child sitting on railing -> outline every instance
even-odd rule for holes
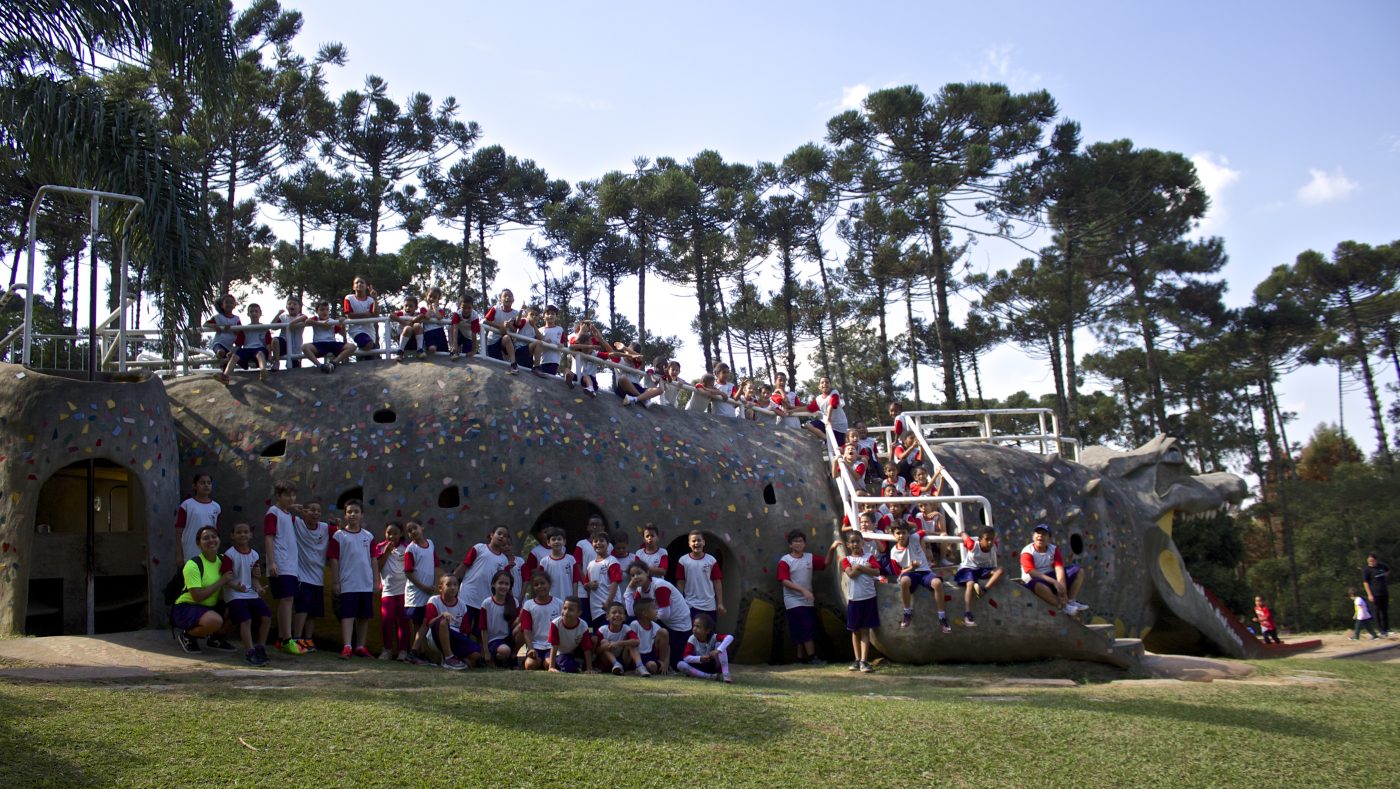
[[[532,345],[532,356],[535,362],[534,374],[541,377],[558,375],[562,353],[556,348],[545,347],[544,342],[556,346],[563,346],[565,339],[565,328],[558,324],[559,308],[554,305],[547,305],[544,309],[544,325],[537,330],[537,340]]]
[[[219,362],[224,362],[233,354],[236,346],[236,327],[241,325],[241,319],[233,312],[238,302],[232,294],[225,294],[216,303],[216,313],[204,324],[217,330],[210,344],[210,348]]]
[[[256,360],[259,370],[259,380],[266,381],[270,367],[276,366],[276,354],[270,347],[272,342],[271,332],[266,330],[257,331],[241,330],[236,333],[234,341],[236,348],[235,353],[229,356],[220,379],[223,383],[229,383],[232,370],[235,365],[245,370]],[[257,303],[248,304],[247,311],[250,324],[256,325],[260,322],[262,315],[261,307]]]
[[[605,340],[591,320],[581,319],[577,324],[574,332],[569,338],[569,348],[575,355],[578,384],[592,397],[596,397],[598,389],[597,377],[598,367],[596,360],[606,347]],[[571,389],[575,382],[569,379],[568,383]]]
[[[356,276],[352,283],[353,292],[345,296],[342,307],[342,317],[350,319],[372,318],[378,316],[378,305],[376,292],[363,276]],[[350,339],[362,352],[374,349],[377,345],[373,328],[368,324],[354,324],[346,331]]]
[[[295,297],[289,297],[286,301],[284,309],[275,316],[272,322],[276,324],[287,324],[280,331],[276,341],[276,352],[279,357],[285,359],[287,369],[300,366],[302,360],[293,357],[302,356],[304,329],[309,317],[303,312],[301,301]]]
[[[302,347],[304,356],[325,373],[330,373],[339,365],[344,363],[354,352],[355,346],[348,342],[343,342],[336,339],[337,332],[343,337],[347,334],[345,325],[330,317],[330,301],[322,300],[316,304],[316,314],[309,321],[312,331],[312,342]]]
[[[473,356],[478,352],[477,339],[480,333],[481,316],[473,309],[470,294],[466,293],[459,301],[457,312],[453,316],[453,327],[455,335],[457,349],[452,358],[457,359],[459,355]]]
[[[410,352],[424,355],[422,340],[424,329],[425,313],[419,306],[418,298],[413,295],[407,295],[403,309],[391,313],[392,320],[400,326],[399,337],[399,357],[401,361],[407,357]]]
[[[491,307],[482,319],[485,324],[493,329],[496,335],[496,339],[487,343],[486,348],[488,357],[500,360],[508,360],[510,364],[508,372],[515,375],[518,371],[518,365],[515,355],[515,341],[509,336],[510,332],[518,331],[523,322],[520,310],[514,307],[514,295],[510,289],[503,289],[500,294],[498,304]]]
[[[423,320],[421,324],[421,339],[420,358],[429,353],[456,353],[455,342],[455,330],[450,337],[447,330],[455,321],[455,315],[441,305],[442,291],[437,287],[432,287],[424,294]]]

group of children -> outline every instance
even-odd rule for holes
[[[378,296],[364,276],[358,276],[342,302],[340,316],[332,316],[330,301],[316,302],[313,314],[307,315],[300,300],[292,296],[269,324],[261,324],[264,310],[256,303],[246,305],[247,324],[236,314],[237,298],[226,294],[217,301],[215,314],[204,324],[215,331],[210,347],[219,366],[218,378],[227,384],[234,368],[256,368],[262,381],[285,360],[286,367],[299,366],[301,357],[327,374],[358,355],[378,353],[379,344],[374,319],[387,320],[397,343],[398,360],[446,353],[453,360],[478,354],[483,341],[486,356],[509,363],[508,372],[515,375],[523,368],[541,377],[562,376],[569,387],[579,387],[592,398],[599,394],[600,359],[614,364],[612,390],[627,406],[681,405],[680,363],[660,355],[648,366],[635,343],[608,342],[594,322],[586,318],[576,321],[571,332],[559,323],[560,311],[555,305],[516,307],[513,291],[505,289],[483,315],[473,309],[470,295],[459,299],[455,309],[445,306],[442,288],[431,287],[421,297],[407,296],[403,308],[382,314]],[[819,393],[807,403],[789,389],[785,374],[778,373],[771,387],[753,378],[735,381],[728,365],[721,363],[691,384],[686,408],[737,418],[756,419],[761,408],[775,415],[779,422],[798,427],[800,414],[814,417],[808,428],[823,436],[828,421],[843,441],[847,424],[840,396],[823,377]],[[255,325],[277,327],[278,332],[245,329]],[[311,342],[305,342],[305,329],[311,328]]]
[[[195,494],[180,505],[177,522],[185,585],[174,612],[177,640],[187,652],[200,652],[199,637],[212,649],[236,650],[222,635],[223,622],[235,627],[250,665],[267,664],[267,640],[276,626],[272,647],[295,656],[315,651],[315,625],[325,614],[325,583],[328,578],[342,643],[340,658],[373,657],[365,645],[377,595],[383,648],[378,658],[459,669],[484,665],[561,672],[633,672],[640,676],[675,673],[730,682],[729,653],[734,638],[717,631],[716,622],[724,615],[722,570],[698,531],[688,535],[689,550],[673,567],[657,526],[646,524],[640,549],[630,553],[626,532],[609,533],[598,515],[588,521],[588,536],[570,550],[563,530],[543,523],[535,531],[536,544],[525,558],[514,555],[510,529],[498,525],[455,566],[444,568],[437,547],[418,521],[389,522],[378,540],[366,529],[359,500],[346,501],[339,522],[323,521],[319,504],[298,505],[295,486],[279,481],[263,522],[263,553],[253,549],[253,527],[241,522],[231,529],[232,546],[218,556],[219,571],[203,580],[201,550],[217,548],[219,508],[212,498],[212,480],[204,473],[195,477]]]

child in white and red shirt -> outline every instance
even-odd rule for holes
[[[583,319],[577,323],[574,331],[568,338],[568,345],[574,356],[577,381],[587,394],[596,398],[598,390],[597,376],[598,368],[596,360],[606,349],[606,342],[591,320]],[[574,380],[567,381],[572,389]]]
[[[556,347],[545,347],[544,343],[562,347],[567,339],[564,327],[558,324],[559,308],[551,304],[544,307],[544,325],[537,330],[537,339],[532,348],[532,355],[537,362],[534,368],[534,373],[539,376],[558,376],[562,352]]]
[[[546,538],[551,551],[539,561],[538,568],[534,570],[534,575],[542,572],[549,576],[552,590],[562,590],[567,597],[583,584],[581,569],[575,555],[565,552],[565,532],[557,527],[551,527]]]
[[[442,290],[437,287],[431,287],[424,296],[423,316],[420,357],[432,353],[456,353],[455,340],[455,327],[461,317],[442,306]]]
[[[851,635],[855,660],[848,670],[869,673],[874,671],[868,660],[870,644],[869,630],[879,627],[879,615],[877,602],[875,578],[880,575],[881,571],[874,557],[865,554],[863,540],[859,532],[849,531],[844,533],[845,554],[840,560],[840,568],[844,576],[847,600],[846,626]]]
[[[635,557],[634,553],[628,550],[629,538],[627,532],[619,530],[611,534],[612,545],[611,556],[616,559],[623,570],[625,576],[625,568],[631,564]]]
[[[692,623],[691,611],[680,590],[662,578],[653,577],[644,563],[636,561],[628,569],[628,586],[624,596],[624,602],[630,612],[636,615],[638,603],[645,599],[655,600],[657,621],[668,631],[667,642],[669,646],[669,662],[672,667],[679,660],[683,646],[691,635]]]
[[[346,337],[346,326],[338,320],[330,317],[330,301],[322,300],[315,305],[315,315],[307,321],[312,330],[312,343],[301,346],[304,356],[325,373],[330,373],[339,365],[344,363],[354,352],[355,346],[348,342],[337,339],[337,335]]]
[[[589,517],[586,526],[586,536],[576,543],[573,550],[574,557],[581,576],[585,575],[588,564],[594,560],[598,555],[593,546],[593,539],[594,535],[601,533],[607,536],[605,522],[601,516],[595,513]],[[575,594],[583,600],[587,601],[588,591],[584,585],[585,577],[576,585]],[[612,547],[611,542],[607,542],[607,552],[611,553]],[[585,606],[585,619],[587,610]]]
[[[549,574],[537,571],[531,578],[532,597],[522,605],[515,637],[526,645],[526,654],[523,666],[525,670],[543,670],[547,668],[551,650],[549,639],[550,626],[553,620],[563,613],[564,599],[551,595],[551,582]]]
[[[520,311],[514,307],[514,294],[509,288],[501,291],[498,304],[490,307],[482,319],[483,323],[495,331],[496,339],[487,343],[486,348],[487,354],[490,358],[510,361],[509,372],[514,375],[518,370],[515,352],[515,341],[507,334],[517,332],[524,322]]]
[[[514,579],[509,569],[498,571],[491,580],[492,594],[481,602],[476,629],[485,647],[485,654],[497,667],[513,669],[516,665],[516,651],[518,644],[513,635],[520,614],[513,591]]]
[[[263,666],[269,662],[265,647],[272,619],[271,612],[261,595],[265,590],[257,580],[260,575],[259,554],[251,548],[251,527],[246,523],[238,523],[232,529],[232,546],[222,555],[220,574],[231,573],[233,580],[222,589],[229,620],[238,626],[247,662],[254,666]],[[257,621],[258,632],[255,640],[252,632],[253,620]]]
[[[640,676],[646,676],[650,673],[642,662],[638,648],[639,640],[636,633],[626,622],[626,610],[624,604],[619,601],[613,601],[609,605],[603,622],[599,625],[595,634],[596,654],[600,670],[609,671],[615,675],[621,675],[630,668],[637,670]]]
[[[396,657],[401,661],[407,661],[414,634],[413,623],[405,614],[406,589],[408,582],[404,567],[407,548],[409,544],[401,524],[395,521],[387,524],[384,531],[383,540],[374,546],[374,557],[378,566],[381,591],[380,603],[382,652],[379,659],[386,660]]]
[[[399,359],[406,358],[409,353],[417,353],[423,356],[422,345],[422,339],[426,317],[425,311],[420,307],[417,297],[413,295],[407,295],[402,309],[394,311],[390,316],[399,327]]]
[[[726,612],[723,603],[722,571],[716,557],[704,552],[705,541],[702,532],[692,530],[688,536],[690,552],[677,560],[676,586],[681,590],[690,609],[692,619],[705,614],[713,621]]]
[[[825,570],[829,558],[837,549],[838,543],[833,542],[826,556],[805,553],[806,537],[800,529],[792,529],[786,536],[790,552],[780,558],[776,577],[783,588],[783,596],[789,635],[797,650],[797,662],[812,665],[826,665],[816,656],[814,638],[817,621],[814,604],[813,572]]]
[[[593,660],[594,644],[591,630],[581,617],[581,601],[572,596],[565,599],[562,614],[551,622],[548,639],[550,651],[547,661],[548,671],[556,673],[579,673],[581,669],[587,673],[594,673]]]
[[[353,292],[344,297],[342,307],[342,317],[346,319],[359,319],[376,317],[378,313],[378,304],[374,290],[363,277],[357,276],[352,283]],[[376,346],[374,331],[369,324],[355,324],[350,326],[347,333],[355,346],[362,350],[370,350]]]
[[[289,482],[279,481],[274,484],[274,504],[269,507],[264,519],[265,550],[263,554],[271,581],[271,593],[274,600],[278,631],[278,646],[289,654],[300,655],[303,651],[294,638],[293,630],[294,600],[298,591],[299,549],[296,535],[297,523],[304,511],[296,502],[296,487]]]
[[[204,324],[217,330],[210,343],[210,349],[214,354],[217,361],[223,362],[235,352],[236,327],[241,326],[241,319],[234,313],[237,303],[236,298],[230,294],[225,294],[216,303],[216,313]],[[193,558],[193,554],[186,558]]]
[[[688,641],[681,661],[678,666],[680,672],[696,678],[720,680],[726,683],[732,683],[732,678],[730,674],[728,649],[733,643],[733,636],[716,633],[713,620],[707,615],[702,614],[694,619],[692,634]]]
[[[788,427],[801,427],[800,419],[792,414],[807,407],[798,398],[796,392],[789,390],[786,373],[780,372],[775,375],[774,385],[771,390],[769,398],[770,405],[778,412],[778,424]]]
[[[642,676],[670,673],[670,652],[668,631],[657,622],[657,602],[649,597],[636,600],[634,606],[635,620],[630,626],[632,634],[637,638],[638,661],[638,674]]]
[[[212,477],[206,473],[197,473],[193,479],[194,492],[192,497],[182,501],[178,508],[175,524],[180,565],[200,554],[196,537],[200,529],[206,526],[212,526],[217,530],[222,507],[212,499]]]
[[[426,617],[426,606],[437,586],[437,568],[439,563],[434,542],[424,535],[422,526],[416,521],[410,520],[405,523],[405,536],[408,541],[404,555],[405,588],[404,615],[410,622],[414,631],[414,635],[407,661],[416,664],[426,663],[423,653],[427,636]]]
[[[321,520],[321,506],[319,502],[311,502],[304,507],[305,517],[295,521],[298,550],[298,586],[294,601],[293,635],[304,652],[315,652],[314,638],[316,621],[325,615],[324,596],[325,569],[331,525]]]
[[[669,567],[669,557],[667,549],[661,546],[659,527],[651,523],[646,523],[643,528],[642,533],[643,547],[633,554],[634,559],[641,562],[647,566],[650,574],[655,577],[664,577]]]
[[[442,667],[453,670],[459,670],[481,663],[481,648],[469,634],[471,624],[467,618],[467,604],[460,594],[460,589],[457,579],[448,573],[439,578],[438,593],[430,598],[426,606],[426,623],[443,657]]]
[[[276,324],[285,324],[275,339],[276,355],[286,360],[287,369],[300,366],[301,362],[300,358],[294,358],[302,355],[304,328],[310,318],[303,311],[301,301],[295,297],[288,297],[284,309],[278,312],[271,323]]]
[[[895,519],[892,529],[896,542],[889,552],[891,565],[897,574],[903,608],[903,614],[900,624],[901,629],[910,627],[913,619],[913,590],[928,587],[935,602],[941,631],[946,634],[952,632],[944,606],[942,579],[929,569],[930,564],[921,544],[925,535],[922,530],[912,533],[908,524],[901,519]]]
[[[276,353],[271,347],[273,339],[270,330],[251,330],[241,329],[236,332],[234,340],[236,348],[235,352],[229,357],[220,380],[228,384],[235,364],[241,369],[246,369],[256,362],[259,370],[259,380],[266,380],[269,370],[276,366]],[[250,325],[260,324],[262,315],[261,306],[252,302],[246,307]]]
[[[830,426],[838,446],[845,445],[848,422],[839,392],[834,389],[828,377],[824,376],[819,379],[819,394],[807,403],[807,411],[821,415],[819,419],[812,419],[804,427],[826,441],[826,426]]]
[[[457,353],[451,358],[456,359],[461,355],[471,356],[477,353],[477,340],[480,334],[481,315],[472,308],[472,302],[469,294],[464,294],[459,301],[457,310],[453,315],[453,324]]]
[[[330,565],[333,594],[339,598],[339,614],[343,646],[340,657],[345,660],[353,656],[370,658],[374,656],[366,648],[368,624],[373,615],[373,598],[376,587],[377,574],[372,556],[374,539],[372,534],[362,526],[363,504],[357,499],[351,499],[345,503],[342,527],[330,535],[327,554]]]
[[[976,540],[964,533],[961,548],[962,558],[954,578],[954,582],[963,586],[965,607],[964,624],[971,627],[976,625],[972,609],[973,596],[981,597],[1004,578],[1004,569],[998,566],[997,544],[995,538],[995,529],[986,526],[979,534]]]
[[[587,564],[584,574],[585,581],[584,588],[588,595],[589,624],[594,627],[601,627],[607,620],[609,608],[613,602],[620,600],[623,577],[622,566],[616,557],[612,556],[607,547],[608,539],[605,532],[597,532],[592,537],[592,547],[596,556]]]
[[[479,615],[478,604],[492,594],[491,583],[497,573],[509,569],[512,558],[508,552],[510,536],[506,526],[496,526],[488,536],[488,542],[478,543],[471,548],[453,574],[462,582],[462,595],[468,602],[468,629],[475,628]]]

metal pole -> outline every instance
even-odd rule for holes
[[[33,287],[35,268],[37,221],[38,195],[35,200],[30,210],[28,221],[28,236],[27,273],[25,299],[23,332],[22,365],[27,368],[30,366],[31,357],[33,305]]]
[[[95,633],[95,513],[94,507],[96,502],[95,459],[90,457],[86,465],[86,563],[86,587],[87,607],[86,632],[90,635]],[[99,197],[93,194],[90,199],[90,257],[91,267],[89,305],[89,315],[88,382],[96,382],[98,354],[97,347],[98,330],[97,303],[99,286],[98,271],[97,236],[99,220]]]
[[[118,285],[118,324],[117,339],[118,347],[117,351],[118,369],[121,373],[126,371],[127,351],[126,321],[127,299],[127,246],[124,233],[120,251],[120,281]]]

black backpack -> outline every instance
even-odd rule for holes
[[[173,606],[181,595],[187,590],[184,583],[183,574],[183,567],[196,560],[192,558],[182,565],[164,587],[163,594],[165,605],[169,606]],[[198,558],[202,561],[202,553]],[[202,574],[203,567],[201,565],[200,569]]]

